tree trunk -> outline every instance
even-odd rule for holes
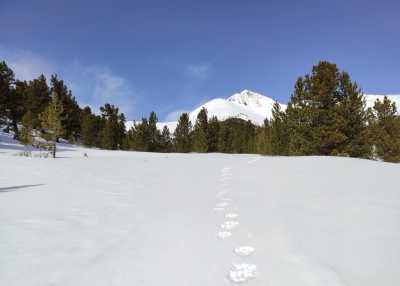
[[[56,142],[54,142],[52,148],[52,152],[53,158],[56,158]]]

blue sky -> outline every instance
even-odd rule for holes
[[[155,1],[45,0],[0,0],[0,17],[2,24],[0,35],[0,59],[5,59],[14,69],[19,79],[30,79],[43,72],[47,75],[56,73],[66,81],[81,105],[89,105],[95,108],[107,101],[120,106],[130,119],[139,118],[154,109],[161,120],[172,119],[182,111],[189,110],[212,98],[225,97],[243,89],[250,89],[264,94],[285,103],[291,94],[296,78],[310,71],[311,67],[320,60],[328,60],[337,63],[339,67],[349,72],[366,93],[400,93],[400,1],[367,1],[349,0],[323,1],[319,0],[285,1],[227,1],[223,0],[181,1]]]

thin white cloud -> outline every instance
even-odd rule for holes
[[[99,107],[107,103],[116,105],[123,112],[129,116],[133,109],[135,98],[140,95],[138,91],[133,89],[126,79],[122,76],[117,74],[110,69],[102,66],[83,65],[77,60],[71,60],[68,64],[56,63],[45,58],[30,51],[24,50],[11,50],[0,45],[0,60],[5,60],[15,74],[16,79],[23,80],[31,80],[43,74],[49,79],[51,75],[57,73],[60,79],[65,81],[69,89],[71,89],[81,106],[89,105],[93,112],[98,112]]]
[[[114,73],[108,68],[96,67],[91,66],[85,69],[84,71],[93,82],[94,83],[93,88],[92,101],[98,103],[98,106],[102,105],[105,103],[110,103],[115,104],[121,108],[125,113],[131,112],[134,102],[135,93],[124,78]]]
[[[183,114],[181,113],[187,113],[190,111],[186,110],[175,110],[177,111],[173,111],[167,114],[165,118],[165,121],[168,122],[174,121],[178,121],[179,117]]]
[[[204,80],[208,78],[211,70],[211,65],[209,64],[198,64],[196,65],[188,65],[186,68],[186,74],[195,79],[200,80]]]
[[[44,58],[40,56],[29,51],[23,50],[12,52],[0,47],[0,59],[5,60],[10,67],[14,71],[16,79],[25,80],[31,80],[38,77],[39,75],[44,74],[47,78],[54,72],[54,68],[52,64]]]

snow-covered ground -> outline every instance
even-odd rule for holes
[[[59,146],[59,159],[30,158],[13,156],[24,148],[9,139],[8,143],[0,142],[0,285],[84,285],[141,285],[146,286],[231,285],[235,284],[273,286],[396,286],[400,285],[400,165],[363,160],[328,157],[279,158],[249,155],[197,154],[160,154],[97,150],[65,145]]]

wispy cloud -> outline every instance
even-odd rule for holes
[[[204,80],[208,78],[211,70],[211,65],[209,64],[197,64],[195,65],[188,65],[186,68],[186,74],[191,77],[198,80]]]
[[[23,50],[16,51],[12,52],[4,48],[0,47],[0,60],[6,60],[7,63],[13,70],[17,79],[24,80],[30,80],[37,77],[43,73],[48,78],[55,70],[53,66],[49,61],[42,57],[29,51]]]
[[[112,72],[109,68],[103,67],[93,66],[88,67],[84,67],[82,71],[85,76],[89,81],[92,85],[91,89],[92,89],[91,101],[94,108],[98,109],[99,106],[108,103],[112,103],[117,105],[126,113],[130,113],[133,109],[134,103],[134,99],[137,93],[133,89],[129,84],[125,78]]]
[[[174,111],[173,111],[167,114],[165,118],[165,121],[169,122],[172,121],[178,121],[178,120],[181,115],[181,114],[186,112],[187,113],[190,111],[186,110],[176,110]]]
[[[81,106],[89,105],[95,113],[97,112],[100,106],[106,103],[114,104],[129,117],[134,109],[135,99],[139,94],[124,77],[116,73],[106,66],[84,65],[77,60],[70,61],[68,64],[57,63],[30,51],[24,50],[13,51],[0,45],[0,60],[5,60],[13,70],[17,79],[22,80],[32,80],[42,74],[49,78],[51,74],[57,73],[67,84],[77,99]]]

